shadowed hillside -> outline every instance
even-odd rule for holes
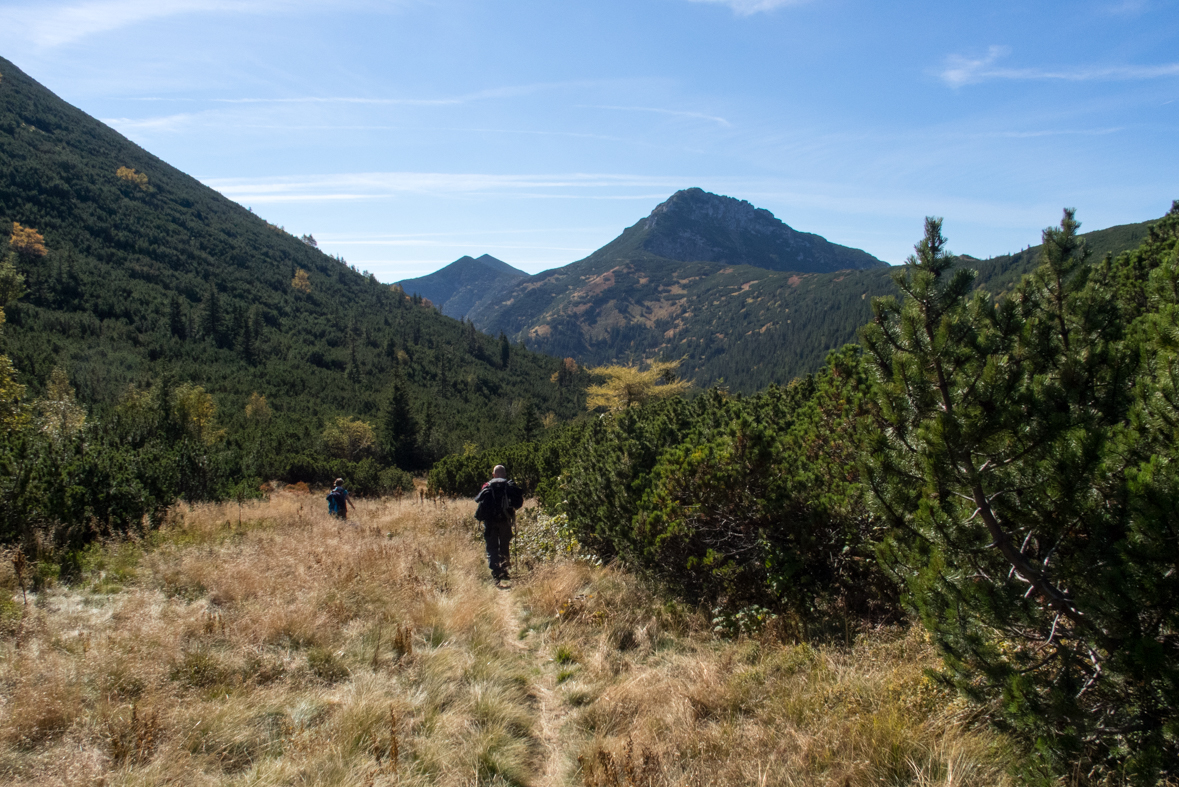
[[[120,399],[132,383],[143,387],[163,375],[201,384],[214,395],[223,421],[232,426],[253,392],[264,396],[282,424],[281,442],[291,448],[313,444],[325,422],[340,414],[375,419],[394,381],[403,381],[420,433],[425,459],[471,440],[482,443],[502,438],[480,425],[518,410],[520,401],[567,418],[581,409],[576,393],[548,383],[559,362],[515,347],[507,348],[336,259],[329,257],[174,168],[50,93],[6,60],[0,61],[0,255],[15,222],[41,233],[47,253],[19,257],[26,293],[7,307],[6,349],[30,395],[41,395],[55,366],[65,371],[84,406],[101,409]]]
[[[429,300],[445,315],[463,320],[478,303],[529,275],[485,253],[477,258],[466,256],[427,276],[397,282],[407,294],[421,296]]]

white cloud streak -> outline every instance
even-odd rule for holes
[[[566,83],[543,83],[498,87],[461,95],[430,98],[340,97],[318,96],[259,98],[234,98],[212,99],[212,102],[230,104],[342,104],[408,106],[441,106],[460,105],[485,100],[526,96],[547,90],[589,85],[594,84],[587,82],[570,82]]]
[[[23,32],[23,36],[38,46],[49,48],[64,45],[96,34],[108,32],[143,22],[180,15],[205,13],[268,14],[333,8],[333,4],[318,0],[84,0],[70,4],[50,5],[39,3],[0,9],[0,29]]]
[[[1179,62],[1155,65],[1121,65],[1054,69],[1032,68],[1006,68],[997,66],[996,62],[1010,53],[1010,48],[1002,46],[990,46],[986,55],[980,58],[971,58],[959,55],[950,55],[938,76],[948,85],[955,88],[992,80],[1045,81],[1125,81],[1155,79],[1179,76]]]
[[[423,195],[458,198],[503,195],[523,199],[609,199],[640,200],[663,199],[674,190],[690,184],[690,179],[601,174],[527,175],[503,175],[443,173],[379,172],[259,179],[207,179],[202,182],[229,198],[243,204],[381,199],[409,195]],[[636,189],[642,189],[644,193],[631,193]],[[614,193],[601,194],[605,188]]]
[[[639,112],[660,114],[691,119],[706,120],[730,128],[733,124],[724,118],[697,112],[665,109],[663,108],[628,106],[598,105],[576,105],[580,108],[600,109],[605,110]]]
[[[180,113],[171,115],[135,119],[131,118],[107,118],[99,119],[105,124],[125,133],[150,132],[175,132],[191,125],[197,116],[191,113]]]
[[[738,16],[749,16],[756,13],[772,11],[780,7],[800,5],[810,0],[690,0],[690,2],[718,4],[728,5]]]

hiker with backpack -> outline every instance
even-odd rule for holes
[[[489,567],[497,584],[510,581],[510,542],[512,537],[516,510],[524,505],[523,493],[513,481],[509,480],[506,468],[502,464],[493,468],[492,479],[484,484],[475,499],[476,505],[475,517],[483,524]]]
[[[351,501],[349,493],[343,486],[343,478],[336,478],[331,492],[327,495],[327,499],[329,506],[329,514],[343,520],[347,520],[347,506],[351,506],[355,512],[355,505]]]

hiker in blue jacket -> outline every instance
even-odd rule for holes
[[[493,478],[484,485],[476,497],[476,518],[483,523],[489,567],[497,584],[509,581],[510,543],[513,533],[515,510],[523,506],[523,493],[513,481],[509,480],[506,468],[502,464],[493,468]]]
[[[347,507],[350,505],[355,512],[355,505],[351,501],[349,493],[343,486],[343,478],[336,478],[332,491],[327,495],[327,499],[329,506],[329,514],[335,517],[345,520],[347,519]]]

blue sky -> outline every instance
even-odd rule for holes
[[[1094,0],[968,3],[843,0],[337,0],[0,0],[0,53],[66,100],[108,123],[153,153],[295,234],[313,233],[324,249],[387,281],[428,273],[464,254],[490,253],[531,273],[577,260],[607,242],[679,188],[697,186],[765,207],[790,225],[901,263],[919,237],[924,215],[943,215],[952,250],[982,257],[1028,246],[1069,205],[1088,230],[1158,217],[1179,192],[1179,0]]]

